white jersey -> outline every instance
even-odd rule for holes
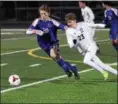
[[[96,44],[92,38],[91,37],[91,31],[89,31],[89,27],[90,28],[102,27],[102,28],[106,25],[102,24],[89,24],[85,22],[80,22],[79,24],[78,22],[76,28],[68,28],[66,31],[67,40],[70,47],[70,48],[75,47],[77,48],[78,46],[80,50],[79,49],[80,54],[81,52],[85,52],[88,51],[89,47],[93,44]],[[73,41],[74,40],[78,41],[77,42],[75,45]]]
[[[87,5],[85,8],[81,8],[81,10],[84,21],[85,22],[89,23],[94,24],[94,21],[95,17],[93,11],[91,9],[91,7],[90,9]],[[89,31],[91,31],[91,38],[94,38],[95,33],[95,29],[91,28],[89,28]]]
[[[82,15],[85,22],[90,23],[94,23],[94,21],[95,17],[93,11],[92,13],[91,7],[90,9],[87,5],[85,8],[81,8]]]

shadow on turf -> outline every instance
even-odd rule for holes
[[[76,83],[87,84],[98,85],[100,83],[115,82],[117,82],[117,79],[109,79],[105,81],[100,79],[96,79],[88,80],[77,80],[79,81],[75,80],[77,81],[73,80],[63,80],[65,79],[61,80],[62,79],[58,80],[55,80],[50,82],[50,83],[61,84],[69,84]]]

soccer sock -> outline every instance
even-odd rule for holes
[[[116,50],[118,53],[118,44],[112,44]]]
[[[58,61],[56,61],[61,68],[66,72],[69,71],[69,67],[61,57]]]
[[[94,62],[98,65],[100,65],[98,66],[116,75],[118,74],[117,72],[118,71],[109,66],[105,64],[96,56],[94,58]]]
[[[66,61],[66,63],[69,67],[69,68],[73,73],[77,72],[77,70],[76,66],[72,66],[69,62]]]

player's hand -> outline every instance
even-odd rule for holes
[[[74,44],[77,44],[77,40],[75,38],[73,41]]]
[[[66,26],[63,28],[66,30],[69,28]]]
[[[40,30],[33,30],[32,32],[35,34],[42,36],[43,36],[44,32]]]

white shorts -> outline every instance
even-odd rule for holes
[[[96,44],[97,43],[92,43],[89,47],[87,52],[88,52],[94,55],[96,54],[98,48]]]
[[[85,53],[84,57],[84,61],[87,60],[92,60],[96,55],[97,49],[97,45],[94,43],[92,43],[90,47],[89,47],[87,52]]]

